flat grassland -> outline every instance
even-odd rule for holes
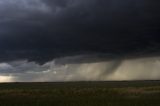
[[[160,106],[160,81],[130,81],[114,82],[110,81],[112,82],[66,82],[44,83],[6,83],[0,84],[0,106]]]

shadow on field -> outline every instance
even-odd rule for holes
[[[160,106],[160,81],[134,81],[126,82],[128,81],[120,82],[69,82],[41,83],[8,83],[0,84],[0,106]]]

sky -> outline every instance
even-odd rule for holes
[[[0,82],[30,82],[75,81],[97,81],[120,80],[159,80],[160,76],[160,5],[160,1],[156,0],[122,0],[124,1],[116,0],[0,0]]]

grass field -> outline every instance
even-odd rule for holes
[[[160,106],[160,81],[133,81],[129,82],[73,82],[59,83],[61,82],[53,83],[8,83],[0,84],[0,106]]]

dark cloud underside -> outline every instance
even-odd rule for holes
[[[26,59],[42,63],[51,60],[56,57],[63,56],[79,54],[91,54],[95,53],[116,55],[117,57],[126,56],[136,57],[139,55],[159,55],[160,49],[160,1],[154,0],[122,0],[124,1],[116,0],[34,0],[14,0],[2,0],[0,3],[0,55],[0,61],[9,61],[13,60]]]

